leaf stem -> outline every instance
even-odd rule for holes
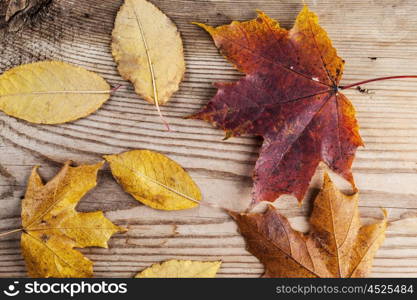
[[[340,86],[339,89],[342,90],[348,89],[354,87],[368,83],[378,81],[389,80],[393,79],[412,78],[417,78],[417,75],[402,75],[400,76],[394,76],[382,77],[366,80],[358,82],[348,85],[344,86]]]
[[[112,94],[116,92],[116,91],[122,87],[122,85],[120,84],[116,86],[111,89],[110,92]]]
[[[19,232],[23,230],[23,228],[18,228],[20,229],[16,229],[9,231],[1,233],[0,232],[0,237],[2,237],[12,234],[16,232]]]

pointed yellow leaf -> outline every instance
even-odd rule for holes
[[[67,63],[55,61],[45,61],[18,66],[11,69],[0,75],[0,110],[11,116],[34,123],[43,124],[57,124],[72,121],[86,116],[96,111],[110,96],[110,87],[104,79],[98,75],[85,69]]]
[[[221,261],[207,262],[194,261],[186,260],[170,260],[159,264],[155,264],[139,273],[134,278],[214,278],[217,272],[221,265]]]
[[[21,239],[21,245],[29,276],[34,277],[91,277],[93,273],[93,263],[74,248],[81,248],[94,246],[107,248],[107,241],[115,233],[125,231],[105,218],[101,211],[83,213],[77,212],[75,208],[80,199],[91,189],[96,185],[96,176],[103,163],[92,165],[84,165],[77,167],[70,167],[70,162],[67,162],[57,175],[46,184],[43,184],[35,166],[29,180],[27,190],[22,205],[22,221],[23,233]]]
[[[145,98],[149,103],[154,103],[156,98],[158,104],[165,104],[176,90],[177,91],[185,71],[185,65],[182,41],[179,33],[174,23],[156,7],[146,0],[125,0],[117,15],[114,29],[112,35],[112,53],[116,62],[118,65],[118,69],[122,77],[132,82],[135,88],[135,92]]]
[[[107,155],[103,157],[109,162],[113,176],[121,184],[125,191],[131,194],[134,198],[148,206],[156,209],[167,210],[175,210],[188,209],[197,206],[202,197],[199,188],[185,170],[177,163],[165,156],[159,153],[147,150],[135,150],[116,155]]]

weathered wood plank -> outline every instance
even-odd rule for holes
[[[19,226],[20,203],[32,165],[42,165],[41,174],[50,179],[67,158],[80,163],[99,161],[101,155],[137,148],[147,148],[165,153],[187,168],[201,187],[206,201],[237,209],[244,209],[250,199],[251,174],[261,141],[249,136],[222,141],[223,133],[202,122],[182,118],[199,110],[215,94],[212,81],[233,81],[242,76],[219,55],[208,35],[189,22],[196,21],[217,25],[252,18],[257,7],[279,20],[282,26],[290,27],[301,6],[301,1],[251,0],[234,1],[218,0],[177,0],[173,1],[153,0],[178,26],[184,40],[187,71],[180,90],[163,110],[175,132],[166,133],[153,107],[136,96],[131,86],[118,75],[109,47],[115,14],[122,1],[98,0],[54,0],[39,18],[19,32],[7,34],[0,42],[0,72],[23,63],[46,59],[57,59],[83,66],[100,74],[113,85],[124,85],[96,114],[72,123],[52,126],[35,125],[0,114],[0,232]],[[161,212],[144,207],[123,192],[113,180],[107,167],[100,173],[99,186],[81,201],[79,209],[84,211],[104,209],[111,220],[130,229],[127,234],[115,236],[111,241],[109,249],[87,249],[81,250],[95,262],[95,276],[131,276],[148,265],[170,258],[224,260],[219,276],[259,276],[263,271],[262,265],[245,250],[243,240],[236,231],[236,226],[226,214],[218,210],[203,206],[194,210],[177,212]],[[392,221],[417,216],[417,88],[416,80],[369,83],[370,94],[362,94],[352,89],[345,92],[357,108],[359,122],[366,147],[359,150],[354,165],[355,180],[361,191],[361,213],[367,223],[382,217],[379,207],[387,207]],[[347,62],[343,84],[380,76],[416,73],[417,65],[417,8],[413,0],[395,1],[342,1],[306,1],[319,16],[340,54]],[[393,225],[376,258],[372,276],[417,277],[417,227]],[[25,276],[25,268],[20,254],[18,234],[0,240],[0,277]],[[314,190],[320,186],[322,166],[312,181],[312,187],[303,206],[299,209],[293,197],[283,197],[276,204],[298,229],[308,229],[306,219]],[[350,186],[335,176],[338,187],[348,190]]]

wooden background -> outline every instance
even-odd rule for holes
[[[254,17],[256,8],[261,9],[280,21],[282,26],[290,27],[302,5],[302,1],[156,0],[151,0],[177,24],[184,40],[187,71],[180,90],[163,110],[175,132],[165,132],[153,107],[136,96],[131,85],[120,79],[110,53],[111,34],[115,15],[123,0],[54,0],[21,30],[4,34],[0,46],[0,72],[23,63],[49,59],[62,60],[82,66],[100,74],[113,85],[124,85],[98,112],[86,118],[59,126],[34,125],[0,114],[0,233],[20,226],[20,204],[32,165],[41,165],[40,173],[47,179],[51,178],[65,160],[70,159],[77,163],[99,162],[101,155],[139,148],[153,149],[168,155],[186,168],[201,187],[205,201],[242,211],[250,201],[251,175],[261,140],[249,136],[222,141],[223,133],[202,121],[182,119],[197,111],[215,94],[212,81],[233,81],[242,76],[219,55],[209,36],[190,22],[195,21],[218,25]],[[381,218],[380,207],[387,207],[391,221],[401,220],[389,228],[386,241],[376,255],[372,276],[378,277],[397,276],[417,277],[417,228],[415,220],[406,218],[417,217],[417,81],[408,79],[368,84],[369,94],[362,94],[355,90],[345,91],[358,110],[358,117],[366,147],[359,149],[354,166],[354,174],[361,193],[360,209],[364,222],[371,222]],[[263,271],[262,264],[245,250],[244,242],[231,219],[223,211],[203,206],[189,211],[171,212],[158,211],[145,207],[123,192],[113,180],[107,166],[100,174],[98,187],[82,199],[78,207],[81,211],[104,210],[112,222],[129,227],[129,233],[113,236],[109,249],[89,248],[81,251],[95,262],[95,277],[130,277],[147,266],[170,258],[224,261],[218,277],[259,277]],[[337,1],[333,0],[306,1],[319,16],[340,54],[347,62],[342,85],[374,77],[417,73],[417,7],[414,0]],[[0,277],[27,276],[19,247],[19,233],[0,239]],[[310,192],[300,209],[292,197],[284,197],[275,203],[297,229],[308,230],[306,219],[312,201]],[[312,181],[313,189],[320,186],[322,166]],[[349,191],[349,185],[333,175],[339,187]]]

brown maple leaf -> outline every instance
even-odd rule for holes
[[[256,164],[254,175],[253,201],[273,201],[283,194],[293,194],[301,202],[311,179],[320,161],[326,163],[332,170],[341,175],[354,186],[351,167],[357,147],[363,145],[359,132],[353,105],[340,91],[339,83],[342,75],[344,62],[337,54],[324,30],[319,26],[317,16],[305,6],[297,17],[294,27],[289,31],[280,27],[277,22],[260,11],[256,19],[245,22],[236,22],[215,28],[202,24],[198,24],[211,34],[217,47],[238,69],[248,75],[234,83],[217,83],[218,92],[205,108],[199,113],[191,117],[205,120],[225,130],[227,137],[248,134],[262,136],[264,140],[259,158]]]
[[[315,200],[310,222],[311,227],[308,234],[304,234],[291,228],[289,221],[270,204],[265,213],[239,214],[234,212],[230,213],[237,223],[241,233],[246,239],[248,250],[260,260],[265,266],[265,277],[365,277],[370,271],[374,255],[384,240],[387,223],[385,209],[384,212],[385,218],[380,222],[370,225],[361,226],[358,208],[358,193],[348,196],[341,193],[333,184],[327,174],[325,174],[323,188]]]

